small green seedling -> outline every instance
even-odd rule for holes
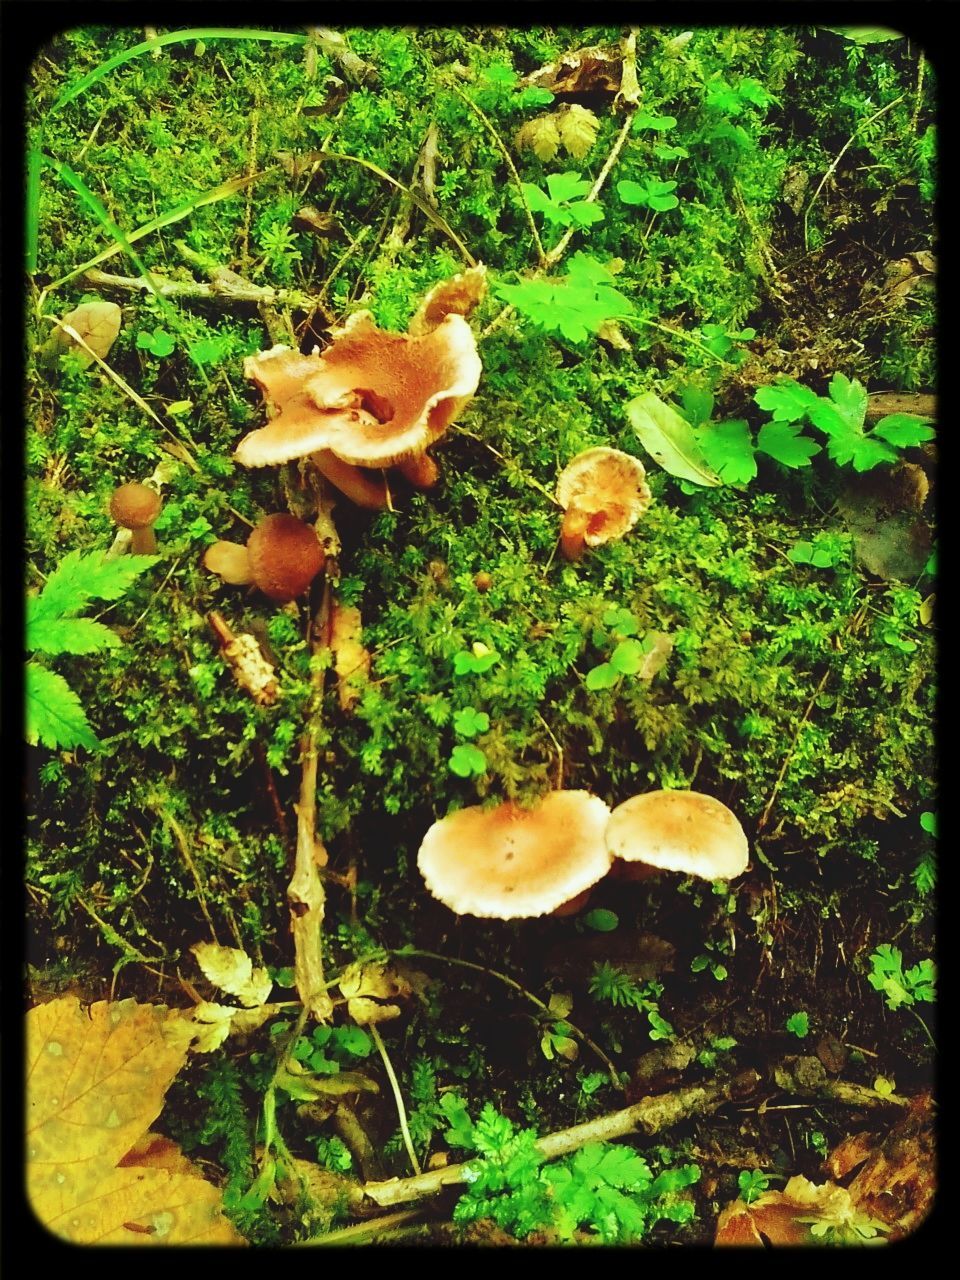
[[[540,1041],[541,1051],[546,1059],[551,1061],[558,1055],[569,1061],[574,1061],[578,1057],[579,1046],[571,1034],[572,1028],[565,1020],[574,1006],[572,996],[566,993],[554,993],[549,999],[547,1017],[551,1019],[544,1026]]]
[[[155,357],[160,358],[170,355],[175,350],[176,342],[173,336],[163,328],[157,328],[151,333],[147,331],[142,331],[138,334],[136,344],[138,349],[145,350]]]
[[[768,1189],[770,1178],[759,1169],[755,1169],[751,1171],[743,1170],[738,1176],[738,1187],[741,1199],[748,1205],[754,1202]]]
[[[473,643],[471,650],[458,652],[454,657],[454,674],[458,676],[483,673],[491,669],[499,660],[500,655],[493,649],[478,641]]]
[[[871,986],[885,997],[887,1007],[893,1011],[903,1005],[911,1006],[918,1002],[934,1002],[936,998],[936,966],[929,957],[905,971],[901,951],[891,944],[881,944],[870,957],[871,971],[867,976]]]
[[[448,761],[448,767],[450,771],[460,777],[466,778],[474,775],[479,776],[485,773],[487,768],[487,759],[484,752],[479,748],[470,743],[455,745]]]
[[[678,185],[676,181],[663,181],[647,177],[642,183],[627,179],[620,181],[617,185],[617,192],[624,204],[646,208],[654,212],[665,212],[678,207],[680,201],[673,193]]]
[[[786,1029],[798,1038],[803,1039],[809,1034],[809,1014],[805,1011],[798,1011],[787,1018],[785,1023]]]
[[[489,714],[477,710],[472,706],[466,706],[456,713],[454,717],[454,728],[458,735],[468,739],[475,737],[480,733],[486,732],[490,726]]]
[[[733,1036],[715,1036],[710,1038],[706,1047],[699,1051],[697,1057],[698,1063],[708,1069],[713,1070],[717,1063],[718,1054],[729,1052],[738,1042]]]
[[[849,536],[838,534],[819,534],[813,541],[800,540],[786,553],[789,559],[799,565],[809,565],[815,568],[834,568],[849,558],[850,540]]]
[[[538,279],[526,280],[514,285],[499,283],[494,285],[493,292],[541,330],[573,342],[583,342],[590,334],[597,334],[607,321],[628,321],[635,313],[635,307],[630,299],[615,288],[615,278],[612,272],[595,258],[583,253],[576,253],[570,258],[567,275]]]
[[[584,200],[580,198],[589,193],[592,183],[574,171],[546,176],[546,193],[534,183],[522,183],[522,190],[532,213],[539,213],[552,225],[563,227],[586,227],[604,219],[604,212],[597,202]]]

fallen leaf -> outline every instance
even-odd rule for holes
[[[845,1137],[832,1151],[824,1162],[824,1168],[835,1181],[841,1181],[854,1169],[861,1165],[875,1150],[878,1139],[876,1134],[871,1132],[862,1132]]]
[[[393,1003],[379,1004],[378,1000],[391,1000],[396,997],[405,998],[413,994],[413,987],[403,975],[381,963],[349,966],[342,976],[339,985],[341,993],[348,999],[348,1011],[352,1019],[360,1025],[368,1025],[400,1016],[401,1009]]]
[[[828,1072],[839,1073],[847,1061],[847,1050],[837,1037],[827,1032],[819,1041],[816,1047],[816,1055]]]
[[[556,114],[559,135],[565,149],[573,159],[582,160],[592,148],[599,128],[599,119],[592,111],[576,103],[572,103],[560,109]]]
[[[560,134],[555,112],[530,119],[515,133],[514,144],[518,149],[525,148],[532,150],[539,160],[545,163],[553,159],[559,149],[560,143]]]
[[[521,85],[548,89],[558,96],[585,97],[596,95],[616,95],[620,89],[623,70],[622,55],[616,46],[607,47],[595,45],[578,49],[564,54],[556,61],[543,66],[520,81]]]
[[[121,1244],[244,1243],[222,1213],[220,1192],[196,1173],[176,1171],[161,1162],[144,1167],[126,1162],[162,1108],[165,1093],[182,1066],[194,1031],[189,1021],[162,1006],[138,1005],[135,1001],[99,1002],[84,1009],[76,997],[63,997],[29,1010],[26,1021],[27,1191],[36,1218],[54,1234],[73,1243]],[[141,1151],[141,1158],[149,1160],[149,1149]]]
[[[115,303],[103,301],[94,301],[81,304],[61,318],[61,324],[69,326],[100,359],[105,359],[120,331],[122,313],[120,307]],[[52,359],[68,351],[74,352],[81,367],[86,367],[93,363],[94,358],[69,334],[57,325],[42,350],[43,359]]]
[[[402,1014],[399,1006],[392,1004],[383,1004],[371,999],[360,997],[348,999],[348,1012],[353,1021],[362,1026],[369,1025],[397,1018]]]
[[[697,441],[692,427],[676,410],[650,391],[632,398],[626,406],[627,416],[642,445],[658,464],[671,475],[705,487],[714,487],[721,484],[720,476],[709,466]]]
[[[189,1174],[196,1174],[196,1167],[182,1152],[179,1146],[170,1139],[160,1134],[148,1132],[141,1137],[118,1163],[119,1168],[134,1167],[163,1169],[172,1173]]]
[[[191,1012],[197,1033],[193,1047],[194,1052],[207,1053],[217,1048],[232,1034],[247,1034],[262,1025],[275,1011],[275,1007],[267,1004],[253,1008],[241,1009],[205,1001],[201,1001]]]
[[[244,1006],[251,1007],[264,1004],[268,998],[273,984],[265,967],[254,970],[250,957],[240,949],[220,946],[212,943],[197,943],[190,948],[205,976],[216,986],[239,999]]]

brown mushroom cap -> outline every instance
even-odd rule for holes
[[[613,809],[606,831],[606,843],[611,855],[627,862],[639,862],[655,868],[693,874],[709,880],[730,879],[741,874],[748,864],[748,841],[741,825],[732,811],[714,797],[689,790],[652,791],[632,797]]]
[[[280,513],[266,516],[250,535],[247,544],[251,577],[256,586],[269,598],[278,602],[285,602],[295,599],[305,591],[325,563],[325,555],[313,528],[292,515]]]
[[[366,467],[386,467],[425,451],[446,429],[475,393],[482,368],[472,332],[462,315],[450,313],[431,331],[419,337],[380,330],[366,311],[351,315],[322,355],[305,357],[281,347],[245,361],[245,373],[257,381],[279,412],[267,425],[248,434],[239,444],[234,457],[247,467],[273,465],[327,449],[346,463]]]
[[[580,453],[566,467],[558,479],[556,494],[558,502],[566,511],[575,510],[587,517],[582,539],[587,546],[597,546],[623,535],[635,524],[651,503],[651,492],[645,480],[645,469],[638,459],[622,451],[604,446],[598,446]]]
[[[110,501],[110,513],[115,522],[125,528],[132,530],[147,528],[156,521],[162,508],[162,499],[156,491],[139,482],[131,482],[120,486],[114,492]]]
[[[611,860],[603,836],[610,810],[603,800],[584,791],[562,790],[549,793],[536,808],[525,810],[509,801],[494,808],[466,807],[436,822],[426,833],[418,854],[418,866],[430,892],[458,914],[504,919],[545,916],[606,876]]]

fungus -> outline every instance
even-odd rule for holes
[[[458,914],[505,919],[543,916],[565,905],[606,876],[611,860],[603,836],[610,812],[604,801],[584,791],[558,790],[547,795],[535,808],[526,810],[509,801],[491,809],[473,805],[455,812],[435,823],[427,832],[419,850],[418,866],[430,892]]]
[[[558,479],[556,495],[565,515],[561,531],[561,547],[566,559],[578,560],[584,546],[593,547],[623,536],[648,508],[652,499],[642,463],[631,455],[603,445],[579,453],[565,468]]]
[[[235,451],[236,460],[248,467],[272,465],[319,453],[318,466],[338,488],[351,475],[346,469],[404,465],[414,484],[429,480],[433,466],[418,462],[474,395],[482,369],[473,335],[463,315],[449,313],[436,327],[419,337],[380,330],[366,311],[351,315],[322,355],[304,356],[280,346],[245,361],[245,374],[256,381],[277,413],[267,425],[247,434]],[[354,478],[371,483],[361,469]],[[338,465],[327,470],[331,457]]]
[[[203,565],[230,584],[241,585],[252,583],[267,597],[279,603],[289,602],[304,593],[325,564],[325,555],[313,528],[292,515],[280,513],[266,516],[250,534],[246,546],[221,540],[211,545],[204,554]]]
[[[748,863],[748,841],[741,825],[731,810],[714,797],[688,790],[661,791],[634,796],[613,809],[604,838],[611,856],[621,861],[614,864],[618,875],[628,879],[643,879],[659,870],[677,871],[711,880],[731,879],[743,873]]]
[[[153,554],[158,550],[153,526],[159,515],[162,507],[162,499],[156,491],[139,482],[131,482],[120,486],[113,493],[110,503],[110,514],[117,524],[131,531],[131,553],[136,554]]]

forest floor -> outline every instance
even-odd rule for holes
[[[28,80],[27,662],[27,1007],[52,1002],[64,1043],[87,1044],[77,1009],[121,1010],[137,1046],[131,1002],[180,1010],[196,1033],[129,1129],[167,1139],[151,1177],[203,1177],[226,1236],[258,1244],[345,1241],[705,1244],[725,1225],[739,1241],[845,1243],[910,1234],[932,1197],[931,1102],[935,1054],[935,393],[934,72],[914,37],[865,28],[377,28],[242,31],[76,27],[39,49]],[[417,854],[431,825],[469,805],[534,807],[552,791],[588,792],[610,807],[659,789],[704,792],[732,810],[749,841],[748,869],[727,881],[667,872],[635,883],[607,875],[580,914],[504,920],[457,913],[427,891]],[[358,507],[298,456],[244,467],[233,451],[269,419],[250,359],[282,343],[312,372],[358,310],[390,334],[456,332],[483,369],[431,451],[439,479],[367,463]],[[623,536],[568,554],[556,478],[576,455],[604,446],[642,462],[650,505]],[[313,522],[327,558],[312,584],[286,600],[211,571],[210,546],[242,542],[267,513]],[[160,1201],[124,1204],[115,1224],[54,1226],[71,1239],[162,1235]],[[112,521],[114,490],[143,481],[163,502],[143,547]],[[393,414],[380,356],[367,383],[345,383],[373,435]],[[545,1156],[532,1140],[592,1124]],[[46,1174],[35,1173],[34,1208],[51,1223]],[[418,374],[396,380],[397,405],[421,391]],[[442,322],[421,305],[440,286]]]

